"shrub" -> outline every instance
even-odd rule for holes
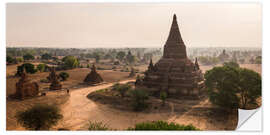
[[[15,61],[19,62],[23,62],[25,60],[21,57],[19,57],[15,59],[17,60]]]
[[[47,130],[54,125],[56,125],[58,121],[59,120],[63,117],[60,113],[60,111],[57,106],[51,105],[40,104],[36,104],[31,108],[25,111],[18,112],[16,116],[17,120],[18,123],[22,124],[22,126],[28,129],[33,130]]]
[[[113,90],[115,90],[119,92],[122,98],[123,97],[124,97],[126,92],[131,89],[131,86],[128,84],[116,84],[116,86],[113,86]]]
[[[59,75],[59,76],[63,81],[67,80],[67,79],[69,76],[70,75],[66,72],[61,72]]]
[[[154,121],[152,122],[147,122],[139,123],[135,125],[135,128],[129,128],[129,130],[200,130],[198,129],[192,125],[180,125],[172,122],[170,123],[162,121]]]
[[[108,89],[102,89],[95,91],[98,93],[102,93],[108,91]]]
[[[167,93],[163,91],[164,92],[160,92],[160,98],[162,101],[162,105],[164,106],[165,105],[165,101],[167,97]]]
[[[46,67],[46,64],[41,64],[37,65],[37,70],[41,71],[39,72],[44,72]]]
[[[117,83],[113,84],[112,89],[113,90],[117,90],[119,88],[120,84],[118,81]]]
[[[105,124],[101,122],[93,122],[89,121],[89,125],[88,130],[109,130],[108,126]]]
[[[145,101],[149,98],[148,95],[148,93],[144,90],[138,89],[133,90],[131,91],[131,95],[133,99],[133,107],[135,111],[141,111],[146,108],[147,108],[147,105]]]
[[[49,80],[47,79],[41,79],[40,82],[45,83],[49,83]]]

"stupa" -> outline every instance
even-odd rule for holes
[[[62,89],[62,86],[58,80],[59,77],[58,76],[56,73],[55,69],[56,68],[52,67],[51,72],[49,76],[51,83],[50,88],[48,89],[53,90],[58,90]]]
[[[183,93],[190,94],[198,92],[203,80],[202,72],[201,71],[197,60],[196,58],[195,64],[187,57],[186,48],[185,44],[182,39],[178,26],[177,19],[176,15],[174,15],[173,20],[168,38],[164,46],[163,55],[161,59],[154,65],[151,58],[150,63],[144,77],[142,85],[145,86],[150,90],[159,91],[165,91],[171,94]]]
[[[92,69],[91,67],[91,72],[88,74],[84,80],[85,83],[90,84],[95,84],[103,82],[103,80],[101,76],[97,73],[95,65],[93,63]]]
[[[30,79],[25,71],[25,69],[23,69],[23,72],[22,72],[20,80],[16,83],[16,90],[15,97],[20,99],[24,99],[26,97],[34,97],[38,95],[39,93],[39,86],[37,82],[30,81],[32,80]]]
[[[221,62],[225,62],[229,61],[229,57],[230,57],[226,52],[225,48],[220,55],[217,57],[219,58]]]

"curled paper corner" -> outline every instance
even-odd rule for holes
[[[238,109],[238,124],[236,130],[239,131],[261,131],[261,107],[259,108],[250,110]]]

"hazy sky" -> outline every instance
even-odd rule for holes
[[[256,3],[242,4],[236,3],[232,4],[228,3],[196,3],[164,4],[104,4],[96,4],[92,3],[84,4],[47,4],[42,3],[36,4],[12,4],[7,4],[7,14],[6,18],[7,34],[7,46],[18,47],[18,46],[31,47],[70,47],[74,48],[93,47],[163,47],[168,35],[174,12],[176,14],[182,37],[187,47],[261,47],[262,41],[262,24],[261,5]]]

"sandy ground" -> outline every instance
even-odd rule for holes
[[[77,69],[67,70],[63,71],[65,72],[67,72],[69,74],[69,78],[65,81],[61,82],[63,89],[67,88],[71,89],[81,87],[83,86],[82,83],[86,76],[90,71],[89,69],[85,68],[75,68]],[[122,80],[128,79],[129,72],[124,72],[109,70],[97,70],[98,73],[103,77],[104,81],[109,83],[112,82],[116,82]],[[11,76],[9,75],[14,75],[16,72],[16,66],[12,65],[7,67],[7,79],[6,84],[7,86],[6,91],[6,95],[8,96],[15,93],[16,89],[16,84],[20,78],[18,77]],[[41,83],[40,80],[45,78],[50,75],[48,74],[51,72],[45,72],[39,73],[40,72],[33,74],[28,74],[31,79],[31,80],[35,81],[39,84],[40,88],[40,91],[45,91],[49,89],[50,83]],[[57,71],[57,74],[61,72],[63,72],[62,71]]]
[[[136,112],[116,109],[104,104],[97,103],[87,98],[88,94],[97,90],[106,88],[112,86],[113,83],[98,86],[80,89],[72,91],[70,95],[69,101],[62,106],[62,110],[64,117],[57,126],[52,129],[56,130],[62,128],[73,130],[87,130],[89,121],[95,122],[102,122],[107,124],[111,129],[118,130],[125,130],[130,127],[133,127],[136,123],[148,121],[158,120],[162,120],[170,122],[174,122],[187,125],[192,124],[198,128],[202,130],[232,130],[236,128],[237,122],[237,112],[231,116],[229,116],[233,118],[224,117],[220,117],[220,112],[214,113],[210,110],[215,110],[210,103],[207,98],[200,100],[185,100],[185,102],[173,99],[169,99],[165,107],[156,110],[152,109],[152,111],[148,112]],[[121,81],[121,83],[125,83],[129,81]],[[161,100],[158,105],[159,107],[161,104]]]
[[[26,109],[31,107],[35,104],[50,104],[59,105],[64,104],[67,100],[68,102],[69,95],[64,91],[60,92],[53,92],[47,93],[47,96],[43,96],[27,99],[23,100],[7,99],[6,118],[6,129],[9,130],[25,130],[24,128],[19,125],[16,121],[15,115],[19,110],[21,111],[26,110]]]
[[[89,122],[89,120],[98,120],[96,121],[105,120],[110,120],[105,117],[103,117],[103,114],[109,114],[111,113],[100,109],[99,105],[88,99],[87,96],[88,94],[97,90],[102,89],[109,87],[113,85],[113,83],[107,83],[109,84],[105,84],[97,86],[85,88],[78,89],[70,92],[70,96],[68,102],[63,105],[62,108],[62,112],[64,116],[64,118],[59,122],[58,126],[54,127],[54,129],[62,128],[66,128],[72,130],[78,130],[82,129],[86,130],[88,128],[86,127]],[[130,81],[135,81],[133,80],[126,80],[124,81],[120,81],[120,83],[126,83]],[[116,118],[116,113],[113,118],[112,116],[111,119]],[[109,124],[111,124],[114,122],[112,121],[111,120],[112,123]],[[123,124],[122,122],[121,125]]]

